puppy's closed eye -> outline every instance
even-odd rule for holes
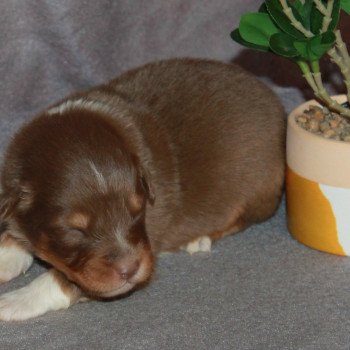
[[[86,238],[85,234],[82,230],[74,229],[69,229],[64,235],[63,239],[65,240],[63,241],[69,245],[74,245],[81,244]]]

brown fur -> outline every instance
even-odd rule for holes
[[[255,78],[237,66],[202,60],[178,59],[151,64],[128,72],[108,83],[85,92],[73,94],[68,99],[85,99],[96,107],[67,108],[63,113],[43,113],[19,131],[8,148],[2,174],[3,193],[0,206],[3,219],[10,227],[16,227],[16,232],[34,254],[47,261],[89,294],[101,296],[120,286],[125,278],[132,279],[131,270],[142,271],[133,283],[137,285],[147,282],[153,272],[153,256],[163,250],[173,250],[201,236],[209,236],[216,239],[268,218],[273,214],[280,200],[284,170],[284,126],[283,109],[273,93]]]

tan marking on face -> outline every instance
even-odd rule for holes
[[[154,269],[154,258],[153,254],[151,254],[149,250],[146,250],[140,253],[140,260],[141,262],[140,267],[138,271],[134,277],[130,280],[134,281],[138,281],[136,286],[142,287],[150,282],[151,279],[153,275]]]
[[[68,224],[72,227],[78,229],[86,229],[88,226],[90,221],[90,217],[87,215],[81,212],[73,212],[68,218]]]
[[[131,212],[136,213],[142,209],[143,203],[143,197],[140,195],[136,193],[132,193],[129,197],[129,204]]]

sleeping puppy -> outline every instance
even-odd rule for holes
[[[6,153],[1,180],[0,215],[3,229],[0,238],[0,282],[7,282],[27,270],[36,256],[53,267],[24,288],[0,296],[0,319],[7,321],[24,320],[53,310],[64,309],[77,302],[92,299],[112,298],[144,286],[152,277],[155,257],[161,252],[185,248],[191,253],[210,250],[211,241],[239,231],[252,224],[269,218],[277,208],[281,195],[284,171],[284,112],[276,97],[258,80],[237,66],[211,61],[188,59],[175,59],[146,65],[128,72],[105,84],[81,93],[74,94],[46,110],[22,128],[15,136]]]

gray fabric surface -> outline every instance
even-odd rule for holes
[[[338,350],[350,348],[349,276],[350,260],[313,251],[294,241],[287,233],[283,203],[276,216],[268,221],[216,243],[211,254],[192,256],[182,253],[165,255],[159,258],[156,277],[150,286],[124,299],[112,302],[94,302],[77,305],[65,311],[54,312],[26,322],[10,324],[0,323],[0,349],[262,349]],[[243,50],[229,39],[229,33],[237,24],[240,13],[258,8],[259,0],[150,0],[146,1],[38,0],[12,0],[0,3],[0,72],[2,79],[0,87],[0,152],[1,156],[11,136],[23,122],[48,105],[71,91],[96,84],[112,77],[128,68],[157,59],[179,56],[205,57],[237,62],[263,79],[276,91],[288,111],[311,95],[295,66],[270,55]],[[8,284],[0,286],[1,293],[23,286],[46,268],[36,264],[26,274]]]

